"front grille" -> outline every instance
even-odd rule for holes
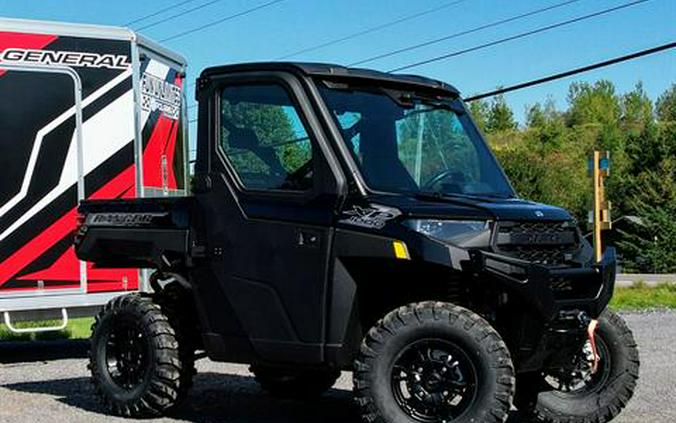
[[[512,257],[540,264],[551,266],[561,265],[570,260],[571,256],[578,249],[579,241],[576,228],[572,222],[500,222],[497,227],[497,232],[494,243],[494,248],[496,252]]]

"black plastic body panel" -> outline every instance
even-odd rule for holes
[[[179,263],[185,264],[189,258],[190,250],[190,217],[193,199],[184,197],[158,199],[108,200],[83,201],[78,209],[81,221],[76,233],[74,242],[77,256],[82,260],[93,262],[98,266],[113,268],[159,268],[170,267]]]

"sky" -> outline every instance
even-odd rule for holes
[[[341,1],[313,0],[280,0],[268,6],[197,32],[161,43],[185,56],[189,63],[188,77],[192,81],[206,66],[243,62],[276,60],[291,53],[341,38],[418,13],[438,9],[419,17],[322,48],[292,56],[288,60],[328,62],[346,64],[560,3],[565,0],[347,0]],[[676,41],[676,0],[650,0],[619,11],[503,44],[406,70],[451,83],[466,95],[480,93],[663,44]],[[186,0],[0,0],[0,17],[52,20],[122,26],[143,16],[171,7],[169,11],[131,25],[135,29],[203,5],[200,9],[139,32],[155,40],[162,40],[191,29],[271,2],[271,0],[193,0],[181,5]],[[676,48],[662,53],[509,94],[507,99],[519,121],[523,121],[527,105],[552,97],[559,108],[565,108],[568,87],[571,82],[607,79],[615,83],[619,93],[629,91],[640,81],[651,98],[655,99],[676,81]],[[580,0],[538,15],[361,65],[384,71],[432,57],[457,51],[630,2],[632,0]]]

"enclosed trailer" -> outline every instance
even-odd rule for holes
[[[186,62],[183,57],[126,28],[7,19],[0,19],[0,197],[0,312],[10,327],[13,316],[40,315],[47,311],[60,311],[65,323],[68,313],[103,305],[114,296],[144,288],[143,275],[135,269],[113,269],[93,268],[77,260],[72,247],[72,239],[77,217],[76,206],[81,199],[151,197],[187,194],[187,137],[185,83]]]

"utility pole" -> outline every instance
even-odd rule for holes
[[[602,235],[602,231],[611,229],[612,225],[610,214],[611,207],[611,203],[605,199],[604,179],[609,176],[610,163],[609,152],[594,151],[590,166],[590,171],[593,181],[593,189],[594,201],[592,214],[593,232],[594,234],[593,239],[595,260],[599,263],[602,259],[603,254]]]

